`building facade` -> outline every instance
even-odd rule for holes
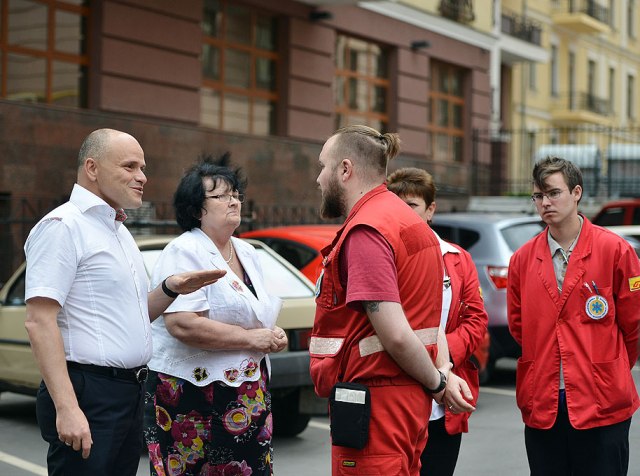
[[[402,154],[393,166],[419,165],[435,173],[444,196],[463,197],[467,194],[473,150],[472,130],[491,126],[491,50],[482,42],[467,42],[464,35],[447,35],[445,26],[462,26],[479,38],[488,35],[444,15],[439,4],[431,14],[420,7],[422,2],[203,0],[0,0],[0,239],[5,256],[3,276],[21,260],[21,244],[33,221],[67,197],[76,176],[77,151],[83,138],[95,128],[110,127],[131,132],[145,149],[149,181],[144,191],[150,218],[171,219],[170,199],[183,171],[201,155],[231,151],[233,162],[242,167],[249,180],[248,194],[254,225],[269,223],[269,213],[308,222],[318,220],[317,157],[322,143],[337,127],[361,122],[386,131],[398,131],[402,139]],[[398,3],[405,16],[378,9]],[[441,27],[428,28],[435,18]]]
[[[640,41],[638,29],[640,14],[635,0],[548,0],[542,1],[502,0],[504,26],[504,12],[508,10],[532,23],[541,30],[541,44],[548,53],[548,61],[520,63],[511,70],[502,87],[508,90],[501,108],[501,128],[510,132],[503,135],[513,192],[522,190],[534,160],[548,154],[559,155],[576,161],[585,173],[585,191],[587,195],[608,197],[637,195],[640,188],[640,125],[638,117],[638,75],[640,71]]]
[[[640,185],[640,138],[638,80],[640,63],[639,14],[635,0],[278,0],[182,0],[0,0],[0,246],[1,278],[21,260],[22,242],[34,221],[67,197],[76,176],[76,156],[80,143],[90,131],[103,126],[125,130],[138,138],[146,152],[149,176],[143,209],[136,217],[172,221],[171,195],[183,171],[201,155],[231,152],[234,163],[242,167],[249,180],[246,227],[299,222],[318,222],[317,157],[323,141],[338,127],[358,123],[401,134],[402,152],[390,167],[419,166],[432,172],[439,186],[440,210],[464,209],[470,195],[522,195],[530,192],[530,170],[535,160],[550,153],[577,161],[585,173],[585,190],[590,197],[636,195]]]

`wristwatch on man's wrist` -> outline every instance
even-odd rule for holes
[[[433,389],[431,389],[425,386],[425,389],[427,393],[431,394],[435,394],[439,393],[446,388],[447,378],[445,374],[438,369],[436,369],[438,372],[440,376],[440,382],[437,388]]]
[[[161,286],[162,290],[166,296],[167,296],[173,299],[178,298],[179,294],[168,288],[166,282],[168,278],[166,278],[162,281]]]

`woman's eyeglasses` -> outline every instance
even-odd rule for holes
[[[209,196],[205,196],[205,199],[214,199],[220,202],[225,203],[229,203],[233,198],[240,203],[243,203],[245,199],[245,194],[235,193],[233,194],[222,194]]]

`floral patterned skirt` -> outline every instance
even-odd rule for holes
[[[231,387],[217,381],[205,387],[198,387],[187,381],[161,373],[151,372],[146,384],[144,434],[149,453],[152,476],[241,476],[272,475],[272,430],[271,397],[266,388],[266,371],[262,371],[260,381],[246,382],[238,387]]]

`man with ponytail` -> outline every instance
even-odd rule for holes
[[[345,221],[331,244],[323,250],[324,266],[316,287],[316,317],[310,345],[311,374],[318,396],[330,398],[332,449],[332,474],[376,474],[380,470],[395,474],[419,475],[420,455],[426,442],[432,396],[441,400],[451,363],[437,369],[433,362],[439,345],[446,346],[446,341],[438,332],[442,302],[443,265],[438,240],[426,223],[398,197],[386,189],[387,164],[400,152],[398,134],[382,134],[367,126],[349,126],[334,133],[324,145],[319,157],[320,173],[317,179],[322,195],[321,215],[325,218],[345,217]]]

